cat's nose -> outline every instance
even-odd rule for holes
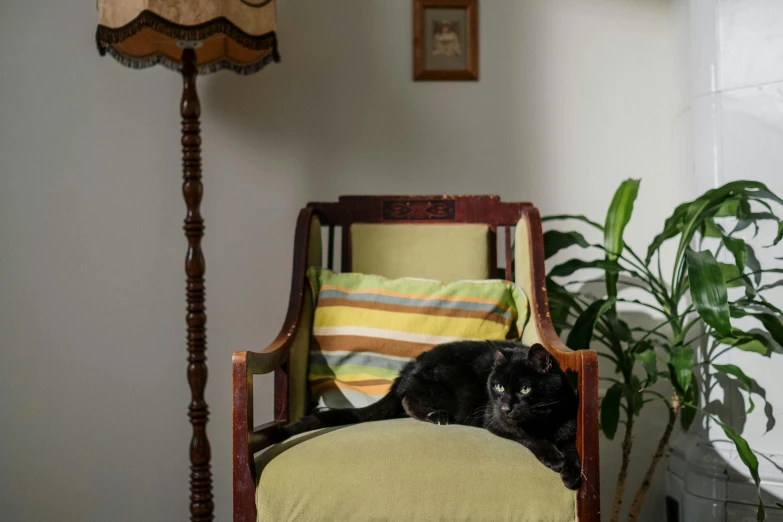
[[[507,414],[511,411],[511,407],[508,405],[502,405],[501,407],[501,411],[505,414]]]

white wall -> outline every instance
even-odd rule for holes
[[[690,91],[693,128],[694,178],[699,189],[704,190],[738,179],[753,179],[765,182],[774,193],[783,193],[783,67],[783,3],[776,0],[690,0],[690,26],[692,34],[692,75]],[[759,408],[745,419],[744,404],[735,401],[730,403],[732,416],[744,430],[743,435],[759,454],[763,486],[772,496],[769,504],[783,497],[783,428],[779,422],[771,432],[766,433],[767,418]],[[783,369],[783,357],[777,354],[770,359],[736,351],[726,356],[726,362],[739,365],[765,389],[769,398],[779,397],[781,390],[780,374]],[[762,265],[780,267],[780,262],[773,258],[781,256],[781,248],[767,249],[756,247],[755,251]],[[743,465],[732,452],[720,451],[738,473],[747,475]],[[780,307],[783,302],[783,288],[777,288],[765,297]],[[777,230],[762,229],[763,244],[767,245]],[[709,433],[714,441],[726,438],[718,427]],[[764,283],[771,283],[780,277],[765,276]],[[751,321],[742,326],[749,328],[758,326]]]
[[[680,155],[674,118],[681,111],[667,0],[576,0],[484,1],[480,13],[480,83],[413,83],[410,79],[411,6],[407,1],[332,0],[328,2],[279,2],[279,35],[283,62],[249,79],[222,73],[202,81],[208,316],[210,380],[207,387],[218,521],[230,517],[230,355],[233,350],[259,349],[272,339],[284,315],[295,214],[306,201],[351,193],[498,193],[507,199],[531,199],[546,213],[580,212],[601,220],[616,185],[626,177],[642,177],[642,194],[627,236],[633,245],[644,247],[681,196]],[[180,190],[178,101],[181,81],[167,70],[130,71],[96,54],[94,43],[95,4],[77,0],[4,0],[0,5],[0,343],[0,508],[4,521],[181,520],[187,509],[188,390],[185,377],[182,204]],[[604,443],[604,511],[611,501],[619,446]],[[656,418],[640,428],[637,449],[648,452],[663,426]],[[641,470],[633,468],[632,487],[639,482]],[[270,382],[261,383],[269,400]]]

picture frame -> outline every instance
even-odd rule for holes
[[[413,0],[413,81],[478,81],[478,0]]]

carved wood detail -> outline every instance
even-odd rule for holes
[[[201,169],[200,104],[196,89],[195,50],[185,48],[182,59],[183,92],[181,102],[183,170],[183,196],[187,207],[184,228],[188,244],[185,261],[187,309],[187,338],[188,360],[187,376],[191,392],[191,399],[188,414],[193,431],[190,446],[190,502],[191,522],[212,522],[214,509],[210,463],[211,450],[206,430],[208,419],[208,408],[204,395],[207,380],[205,290],[204,280],[205,262],[201,246],[204,229],[200,208],[203,192]]]
[[[427,200],[417,200],[413,199],[407,201],[391,200],[383,201],[383,220],[453,220],[455,217],[455,200],[441,200],[437,201]]]

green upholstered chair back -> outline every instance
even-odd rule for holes
[[[391,278],[408,277],[428,278],[448,282],[460,280],[487,279],[491,273],[489,250],[490,241],[489,227],[485,224],[376,224],[359,223],[351,225],[351,269],[355,272],[380,275]]]
[[[498,236],[505,238],[506,278],[514,278],[510,268],[512,227],[516,226],[524,208],[532,208],[532,204],[501,202],[499,196],[343,196],[335,203],[312,203],[307,206],[313,210],[321,225],[328,230],[328,244],[324,245],[325,256],[323,260],[327,267],[333,268],[335,257],[340,255],[340,270],[376,274],[388,277],[419,277],[450,281],[462,279],[482,279],[496,276]],[[341,245],[339,255],[335,250],[335,239],[339,232]]]

